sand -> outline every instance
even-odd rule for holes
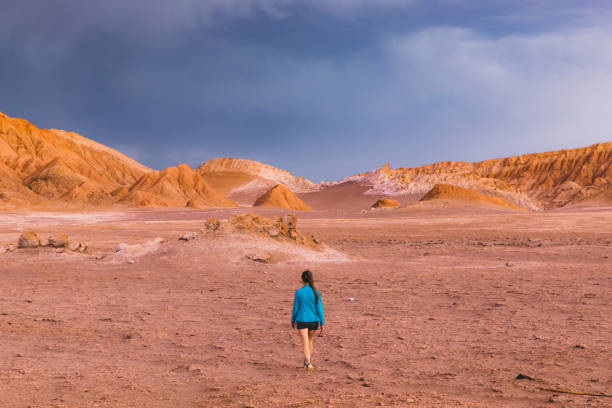
[[[208,217],[225,219],[246,209],[187,210],[134,210],[88,213],[17,213],[0,215],[0,247],[15,242],[23,228],[34,229],[42,236],[60,231],[89,244],[90,254],[59,253],[51,249],[26,249],[0,254],[0,334],[3,346],[0,350],[0,393],[3,406],[196,407],[412,406],[421,407],[610,407],[612,399],[544,391],[536,387],[612,393],[612,230],[612,209],[599,206],[534,213],[464,208],[419,207],[411,211],[349,211],[340,215],[331,208],[299,214],[298,229],[322,240],[327,250],[319,252],[289,244],[201,233],[194,241],[178,242],[178,235],[200,229]],[[297,333],[289,327],[291,301],[304,267],[313,270],[326,310],[326,332],[315,340],[314,373],[304,374]],[[275,253],[277,261],[268,265],[249,261],[244,253],[261,248]],[[135,249],[130,253],[114,254],[114,247],[123,242]],[[285,214],[282,210],[256,209],[263,215]],[[535,380],[515,379],[520,372]],[[96,261],[96,251],[107,256]]]

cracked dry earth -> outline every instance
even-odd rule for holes
[[[184,231],[197,231],[211,214],[225,219],[233,211],[134,211],[49,218],[36,214],[0,214],[0,247],[16,242],[24,224],[42,232],[64,231],[90,245],[91,255],[60,253],[46,248],[0,253],[0,407],[369,407],[376,406],[427,407],[612,407],[612,398],[561,393],[537,387],[612,395],[612,209],[579,209],[540,213],[518,213],[483,210],[400,212],[337,216],[322,212],[301,215],[298,228],[317,237],[334,250],[329,257],[280,246],[268,248],[278,258],[275,264],[259,264],[246,259],[243,252],[264,242],[206,236],[188,242],[176,241]],[[292,297],[303,268],[313,269],[324,302],[327,323],[324,336],[315,339],[314,373],[304,374],[297,334],[289,326]],[[138,244],[159,236],[167,240],[157,249],[131,259],[113,257],[112,250],[117,243]],[[108,254],[96,261],[93,252]],[[516,379],[520,373],[532,379]]]

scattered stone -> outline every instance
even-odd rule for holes
[[[257,250],[246,255],[247,258],[255,262],[264,263],[270,263],[272,259],[272,255],[267,251],[263,250]]]
[[[126,250],[128,247],[128,245],[124,243],[120,243],[115,247],[115,251],[116,253],[119,252]]]
[[[516,377],[517,380],[524,380],[522,379],[533,381],[534,379],[534,378],[527,375],[525,375],[521,373],[519,373]]]
[[[68,242],[68,236],[64,233],[58,233],[52,235],[48,237],[48,241],[49,245],[55,248],[61,248],[65,247],[67,242]]]
[[[79,249],[80,243],[76,241],[68,241],[66,244],[66,248],[70,250],[71,251],[75,252]]]
[[[186,233],[182,235],[177,239],[180,241],[188,241],[193,240],[197,238],[197,233],[193,232],[189,232],[191,233]]]
[[[19,248],[37,248],[40,244],[40,239],[36,233],[32,229],[27,231],[23,232],[19,238],[18,245]]]

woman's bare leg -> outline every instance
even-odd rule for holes
[[[310,355],[311,357],[310,350],[309,336],[308,329],[306,328],[304,329],[299,329],[298,331],[303,347],[304,354],[306,362],[310,362]]]
[[[316,332],[315,330],[309,330],[308,332],[309,348],[310,354],[312,357],[313,349],[313,342]]]

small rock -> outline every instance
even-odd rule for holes
[[[131,259],[126,262],[129,264],[134,264],[135,262],[136,261]]]
[[[119,243],[115,248],[115,252],[120,252],[126,250],[128,247],[128,245],[124,243]]]
[[[66,248],[73,252],[78,251],[79,247],[81,244],[77,241],[68,241],[66,245]]]
[[[16,249],[14,245],[10,244],[6,247],[6,251],[8,252],[12,252],[16,250],[14,249]]]
[[[40,241],[40,245],[41,247],[45,247],[49,246],[49,242],[48,238],[41,238]]]
[[[514,265],[510,262],[506,262],[505,265],[507,267],[511,267]]]
[[[204,226],[206,230],[213,232],[220,230],[221,224],[219,220],[213,217],[211,217],[205,222]]]
[[[534,378],[527,375],[525,375],[521,373],[519,373],[516,377],[517,380],[522,380],[524,379],[532,381],[534,380]]]
[[[19,248],[37,248],[40,244],[40,239],[36,233],[32,229],[27,231],[23,232],[19,238],[18,245]]]
[[[95,257],[96,260],[100,260],[105,258],[106,255],[105,254],[100,252],[96,252]]]
[[[58,248],[54,251],[59,254],[60,254],[64,252],[65,251],[64,248]]]
[[[268,251],[262,250],[257,250],[259,251],[252,252],[247,254],[246,257],[251,260],[256,262],[265,263],[270,263],[272,258],[272,256]]]
[[[157,244],[160,244],[165,242],[165,239],[160,237],[158,237],[154,239],[153,242]]]
[[[79,243],[79,245],[77,251],[81,253],[85,253],[86,252],[88,247],[87,245],[83,243]]]
[[[579,349],[583,349],[587,348],[583,345],[578,344],[574,346],[574,348]]]
[[[280,235],[280,231],[276,227],[272,226],[269,226],[264,228],[266,232],[267,232],[269,236],[275,238],[279,236]]]
[[[65,247],[65,246],[68,241],[68,236],[64,233],[58,233],[52,235],[48,237],[48,241],[49,245],[55,248],[61,248]]]
[[[205,367],[203,365],[197,364],[192,364],[188,366],[188,371],[192,372],[195,371],[204,371]]]
[[[355,299],[351,297],[352,298],[348,298],[349,303],[350,302],[354,302],[355,300]]]
[[[182,235],[178,238],[178,240],[183,241],[188,241],[193,240],[197,238],[197,233],[193,232],[189,232],[191,233],[186,233]]]

